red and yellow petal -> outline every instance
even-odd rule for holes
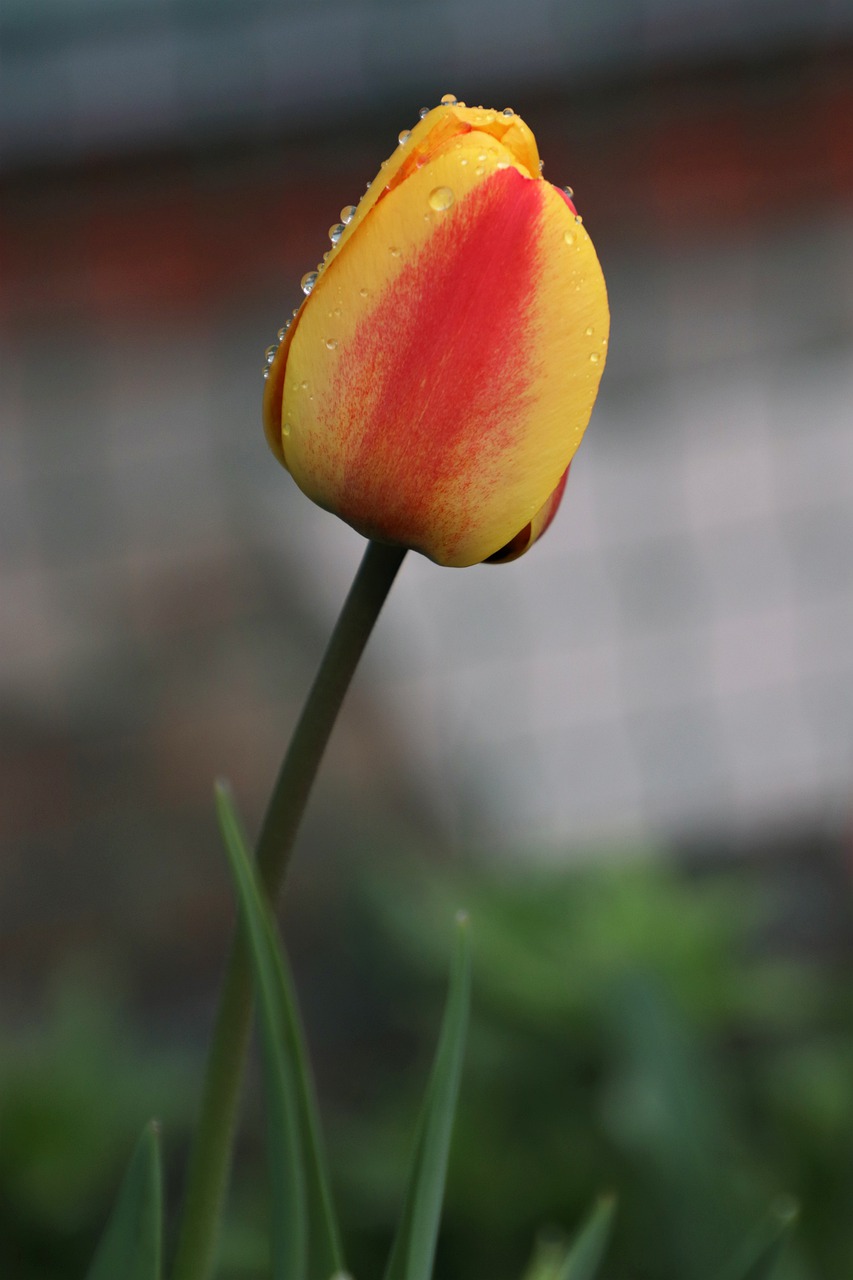
[[[306,493],[369,537],[413,547],[442,564],[465,566],[494,556],[530,529],[529,546],[558,505],[552,500],[589,418],[606,353],[608,314],[603,279],[589,238],[564,194],[539,178],[535,143],[520,119],[451,106],[430,113],[393,156],[330,256],[274,362],[267,388],[265,420],[270,443]]]
[[[551,524],[559,508],[569,476],[570,465],[563,474],[557,486],[531,521],[526,525],[503,547],[488,558],[488,563],[499,564],[508,563],[519,558],[541,537]]]

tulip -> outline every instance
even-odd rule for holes
[[[263,415],[269,445],[305,494],[371,539],[417,550],[443,566],[515,559],[545,531],[559,505],[570,463],[589,420],[605,361],[610,320],[604,279],[593,247],[571,195],[543,179],[534,136],[515,112],[469,108],[448,96],[406,133],[356,208],[349,205],[329,232],[333,248],[301,284],[307,297],[268,355]]]

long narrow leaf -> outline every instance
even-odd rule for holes
[[[270,1129],[274,1264],[276,1280],[323,1280],[344,1269],[339,1230],[334,1213],[314,1089],[292,978],[270,911],[258,885],[239,821],[226,786],[219,784],[216,793],[218,813],[245,922],[256,980],[265,1070],[271,1114]]]
[[[156,1125],[151,1121],[144,1130],[131,1158],[115,1205],[88,1273],[88,1280],[160,1280],[162,1248],[162,1181]]]
[[[737,1254],[719,1274],[718,1280],[771,1280],[790,1231],[797,1219],[799,1212],[797,1204],[789,1197],[783,1196],[772,1206],[765,1219],[759,1223]]]
[[[385,1275],[385,1280],[430,1280],[438,1234],[453,1124],[460,1083],[470,1001],[470,939],[467,913],[460,913],[457,918],[457,934],[448,995],[436,1056],[419,1124],[402,1216]]]
[[[345,1270],[338,1226],[331,1194],[327,1163],[313,1079],[308,1058],[292,973],[286,955],[279,942],[270,911],[265,911],[269,947],[278,983],[281,1023],[285,1049],[293,1069],[308,1213],[308,1280],[325,1280]]]
[[[271,1249],[274,1280],[305,1280],[307,1264],[307,1211],[295,1087],[291,1063],[286,1052],[280,1017],[280,1000],[263,907],[251,868],[242,831],[226,788],[218,783],[216,790],[217,812],[237,892],[254,974],[269,1119],[268,1147],[271,1189]]]
[[[614,1213],[614,1201],[611,1196],[599,1201],[589,1218],[574,1241],[559,1274],[559,1280],[595,1280],[609,1240]]]

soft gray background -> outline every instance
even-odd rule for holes
[[[18,3],[0,12],[0,735],[3,934],[21,972],[111,929],[117,946],[148,947],[159,964],[169,929],[187,950],[220,936],[228,899],[209,807],[211,778],[231,775],[251,824],[257,822],[289,728],[363,547],[357,535],[306,502],[267,454],[259,424],[261,353],[297,298],[297,281],[324,249],[325,233],[424,104],[448,91],[520,110],[538,132],[549,178],[573,184],[610,284],[614,329],[601,395],[557,521],[531,554],[509,567],[448,571],[409,557],[338,730],[305,839],[331,849],[416,833],[433,847],[544,854],[844,826],[853,770],[853,579],[853,119],[850,3],[682,3],[376,5]]]

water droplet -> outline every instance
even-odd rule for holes
[[[303,276],[300,283],[300,287],[306,296],[310,294],[316,283],[319,274],[315,271],[310,271]]]
[[[369,290],[365,287],[361,287],[359,290],[359,295],[365,299],[368,295]]]
[[[346,226],[341,222],[331,225],[328,231],[329,237],[333,245],[337,244],[344,232]]]
[[[460,166],[468,166],[468,160],[465,156],[459,160]]]
[[[450,208],[454,201],[455,197],[453,190],[449,187],[445,186],[440,186],[433,189],[430,193],[428,199],[429,206],[435,211],[442,212]]]
[[[575,218],[575,222],[579,224],[583,223],[583,219],[580,214],[576,214]]]
[[[395,257],[400,257],[400,249],[395,246],[391,246],[390,251],[391,255]]]
[[[503,109],[502,114],[505,117],[512,117],[516,114],[512,108],[506,107],[508,108]]]
[[[340,220],[344,225],[348,225],[352,220],[356,214],[357,210],[355,205],[350,204],[342,208],[340,212]]]
[[[325,346],[327,350],[332,351],[336,349],[338,345],[337,339],[331,338],[327,338],[325,341]]]
[[[498,170],[505,170],[511,167],[509,161],[497,161],[496,168]]]
[[[368,180],[365,186],[365,190],[369,190],[370,189],[372,184],[372,180]]]
[[[299,313],[300,309],[299,307],[295,307],[292,311],[292,317],[295,318]]]
[[[285,439],[290,436],[292,428],[290,422],[284,422],[282,428],[282,435]]]
[[[477,159],[480,164],[485,163],[487,159],[487,153],[483,152],[478,154]]]
[[[570,246],[575,243],[575,234],[571,231],[566,231],[564,234],[564,240],[566,244]]]
[[[429,114],[431,109],[427,107],[422,107],[419,111],[419,118],[423,119]]]
[[[442,96],[440,100],[442,105],[458,105],[458,100],[454,94],[449,93]]]
[[[303,380],[299,385],[299,389],[304,391],[308,389],[309,385],[308,380]]]
[[[543,174],[544,170],[544,161],[540,159],[539,162],[539,171],[540,175]]]
[[[293,321],[289,320],[277,331],[277,337],[279,342],[283,341],[289,328],[290,328]]]
[[[481,165],[475,169],[475,176],[479,177],[485,175],[485,168]]]
[[[271,370],[266,364],[263,368],[262,373],[264,381],[268,380],[270,375]]]
[[[342,313],[340,307],[335,307],[332,314],[336,318],[340,318]]]
[[[269,346],[266,350],[265,355],[266,364],[270,365],[272,364],[277,353],[278,348],[277,344]]]
[[[398,145],[403,145],[408,139],[410,137],[411,131],[407,129],[403,129],[398,135]]]
[[[573,199],[575,193],[571,186],[566,186],[562,188],[564,193],[569,199]]]
[[[589,337],[593,336],[594,332],[594,328],[592,326],[588,326],[585,330],[585,336]]]
[[[590,354],[589,359],[591,363],[598,363],[600,359],[599,353],[595,352]]]

